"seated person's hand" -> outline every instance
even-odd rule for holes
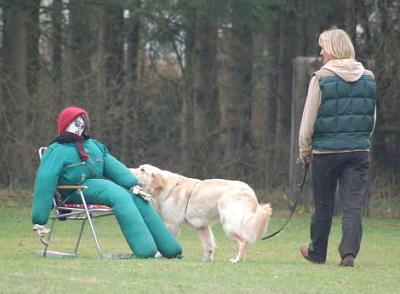
[[[143,190],[143,188],[138,185],[134,186],[129,190],[133,193],[140,196],[145,200],[147,201],[151,201],[151,195],[147,193]]]
[[[37,231],[36,232],[38,235],[40,240],[43,244],[47,246],[48,244],[48,236],[50,232],[50,229],[49,229],[43,225],[35,224],[33,227],[33,231]]]

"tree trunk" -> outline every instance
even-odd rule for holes
[[[63,97],[64,95],[62,79],[62,55],[63,33],[63,4],[62,0],[53,0],[51,11],[51,16],[52,30],[51,34],[52,56],[52,66],[51,75],[53,79],[55,87],[55,99],[58,105],[64,105]]]
[[[194,150],[190,151],[194,153],[191,157],[195,162],[194,170],[198,177],[208,176],[209,177],[217,174],[217,144],[219,120],[219,115],[216,80],[217,58],[217,20],[215,16],[216,10],[216,2],[211,0],[203,0],[197,9],[196,24],[195,50],[193,64],[193,104],[194,110],[193,117],[194,129],[193,136]]]
[[[226,30],[226,35],[225,42],[227,47],[224,51],[224,71],[221,76],[220,83],[221,110],[224,118],[222,128],[227,130],[224,135],[225,138],[223,146],[224,152],[224,171],[227,171],[227,177],[239,176],[238,171],[246,172],[248,157],[252,154],[253,145],[250,126],[251,116],[252,88],[253,44],[252,33],[249,22],[250,6],[244,3],[235,3],[232,8],[231,21],[232,27]]]
[[[359,12],[362,8],[363,4],[361,0],[346,0],[345,3],[345,29],[351,38],[355,46],[356,44],[356,28],[358,22],[359,24]]]
[[[88,103],[92,88],[91,83],[92,74],[91,67],[91,59],[94,47],[93,35],[91,31],[91,20],[93,11],[91,11],[89,0],[71,0],[69,4],[69,22],[70,42],[69,46],[70,50],[70,59],[67,61],[70,66],[70,75],[71,81],[69,98],[69,103],[81,105],[84,105]]]
[[[196,13],[192,6],[188,5],[188,1],[183,0],[181,5],[184,5],[184,18],[185,46],[185,65],[183,69],[183,74],[184,92],[182,102],[181,125],[180,124],[181,143],[180,148],[182,172],[184,174],[190,174],[192,166],[190,154],[194,153],[190,151],[195,147],[192,145],[193,139],[193,118],[192,114],[194,110],[193,105],[193,55],[195,43],[195,35]]]
[[[277,69],[278,65],[275,58],[279,49],[279,21],[274,21],[267,24],[265,29],[255,35],[255,60],[257,60],[254,66],[254,97],[252,105],[252,135],[257,152],[257,155],[254,159],[254,163],[259,165],[262,177],[259,181],[261,187],[269,187],[273,183],[275,150],[274,145],[276,133],[277,101]]]
[[[284,7],[282,8],[280,21],[280,39],[278,65],[278,74],[277,127],[275,145],[276,152],[274,169],[276,178],[275,181],[280,184],[285,183],[285,179],[287,179],[287,172],[289,168],[289,142],[291,122],[290,118],[291,114],[291,106],[290,102],[291,98],[292,78],[292,61],[296,54],[296,15],[293,9],[289,6],[288,8]]]
[[[39,56],[39,12],[40,0],[32,0],[27,7],[27,17],[26,21],[27,37],[27,66],[26,71],[27,79],[27,87],[28,91],[31,96],[35,93],[37,89],[39,68],[40,67]]]
[[[136,1],[130,5],[130,16],[128,20],[128,25],[127,42],[128,46],[127,55],[127,78],[125,82],[125,87],[126,93],[123,97],[123,108],[121,113],[124,115],[121,118],[123,123],[121,143],[122,143],[122,158],[129,164],[135,164],[134,150],[138,148],[141,140],[139,137],[139,131],[141,128],[141,122],[140,117],[142,106],[142,101],[137,93],[138,69],[138,61],[140,42],[140,1]]]
[[[109,100],[117,98],[107,88],[107,83],[108,73],[106,68],[107,46],[108,39],[107,39],[108,11],[108,5],[100,5],[92,8],[92,13],[95,13],[97,21],[93,23],[93,31],[96,32],[96,45],[93,57],[92,66],[94,70],[94,86],[93,90],[95,101],[93,99],[90,106],[91,114],[90,120],[92,125],[96,125],[96,127],[91,130],[91,135],[99,139],[107,138],[107,144],[108,148],[113,148],[113,138],[111,135],[116,131],[110,129],[114,127],[114,120],[112,120],[108,112],[111,107]]]
[[[6,185],[12,185],[19,180],[23,179],[29,169],[26,165],[30,164],[30,160],[25,155],[30,154],[25,151],[28,145],[23,143],[25,142],[28,120],[27,114],[29,110],[30,99],[27,84],[27,47],[27,26],[29,11],[26,7],[17,3],[10,3],[8,8],[4,10],[5,17],[4,21],[3,58],[3,66],[4,72],[1,78],[1,83],[3,94],[1,102],[2,110],[0,123],[3,127],[0,133],[0,141],[2,148],[0,178],[4,180]]]

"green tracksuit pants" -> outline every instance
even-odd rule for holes
[[[175,237],[166,226],[158,214],[150,204],[141,198],[132,193],[128,190],[108,180],[102,179],[89,179],[80,184],[89,187],[83,191],[88,204],[101,204],[106,205],[112,208],[123,234],[134,254],[138,257],[142,258],[153,257],[158,250],[165,258],[173,258],[178,256],[182,253],[182,249]],[[78,203],[80,198],[74,196],[69,202]]]

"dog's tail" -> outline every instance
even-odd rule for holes
[[[247,233],[248,240],[250,244],[254,243],[266,232],[270,218],[272,214],[272,209],[270,203],[266,204],[260,204],[255,212],[251,214],[245,223],[245,230]]]

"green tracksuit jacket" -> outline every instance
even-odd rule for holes
[[[157,250],[165,257],[170,258],[176,257],[182,253],[182,248],[151,205],[140,197],[130,192],[130,188],[138,183],[137,179],[130,172],[127,167],[110,154],[105,146],[96,140],[89,139],[84,142],[84,147],[89,156],[88,160],[83,162],[80,158],[74,143],[54,143],[49,146],[44,154],[36,176],[33,199],[32,218],[32,223],[43,225],[47,223],[57,185],[84,185],[89,187],[83,191],[88,204],[102,204],[112,207],[114,213],[125,237],[130,247],[136,256],[142,258],[154,256]],[[69,203],[80,203],[80,198],[76,195],[62,195],[68,198]]]

